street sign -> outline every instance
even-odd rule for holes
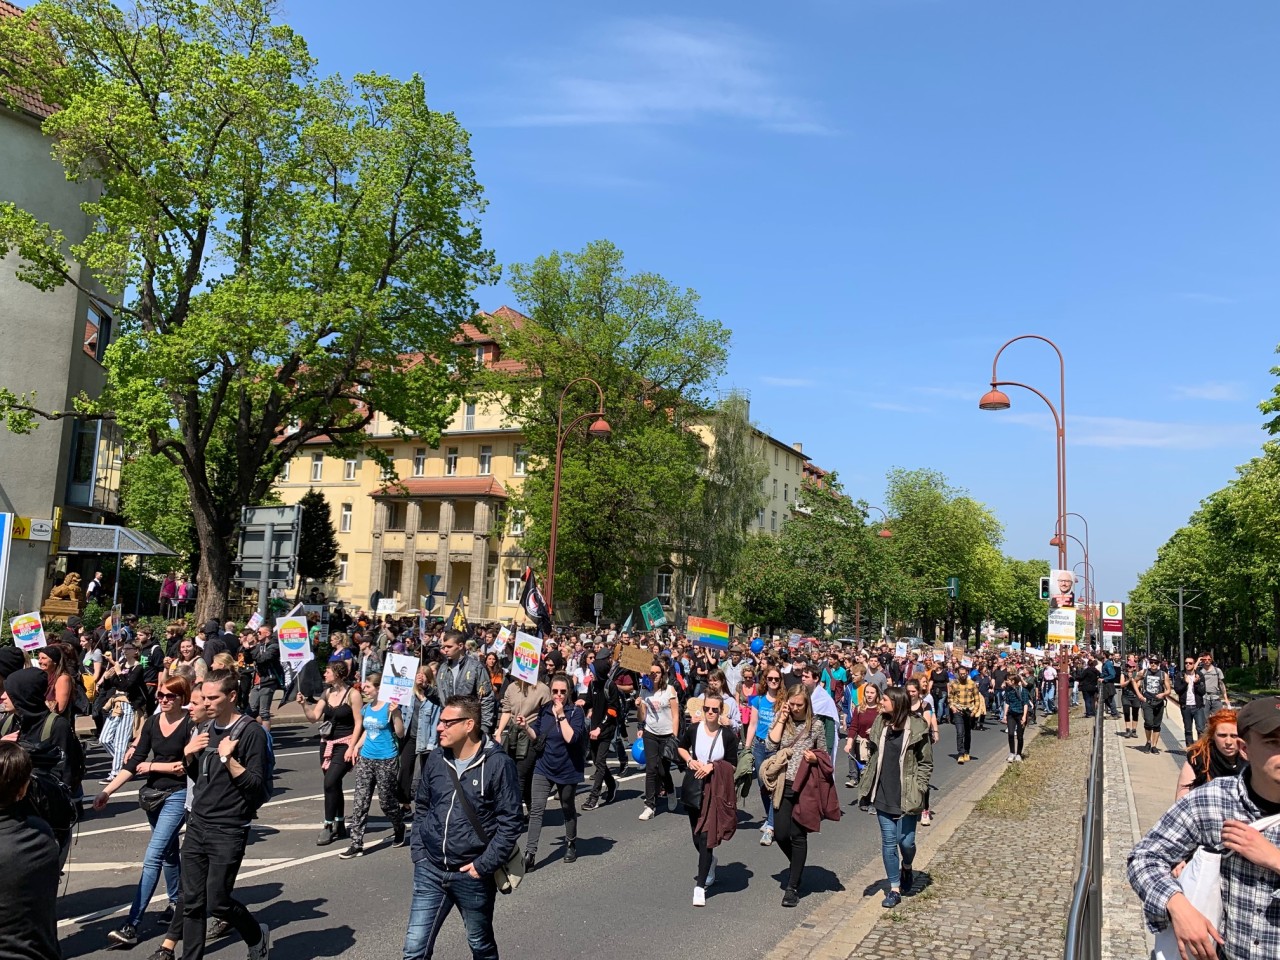
[[[295,570],[300,522],[300,506],[265,506],[243,508],[237,558],[238,570],[232,579],[245,583],[292,586],[296,578]]]
[[[601,592],[596,592],[593,597],[594,615],[598,618],[603,610],[604,602],[604,594]]]
[[[426,574],[422,577],[427,588],[427,593],[421,596],[421,608],[425,611],[429,612],[434,609],[436,597],[444,597],[445,593],[436,589],[442,579],[441,576],[434,574]]]
[[[953,599],[958,598],[959,584],[959,578],[955,576],[952,576],[947,578],[947,592],[949,597]]]

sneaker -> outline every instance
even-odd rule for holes
[[[642,821],[647,821],[653,819],[656,814],[655,808],[646,806],[643,811],[639,816],[638,819]]]
[[[161,946],[146,960],[175,960],[174,950]]]
[[[339,859],[350,859],[363,856],[364,853],[362,845],[353,843],[339,855]]]
[[[219,919],[214,919],[210,923],[207,929],[206,936],[206,941],[211,941],[225,936],[231,931],[231,926],[228,921]]]
[[[900,886],[901,894],[905,896],[910,893],[914,882],[914,872],[912,868],[903,866],[901,869],[901,879]]]
[[[160,915],[160,921],[163,923],[168,923],[172,921],[174,917],[176,909],[176,905],[173,901],[169,901]]]
[[[260,940],[258,944],[249,948],[248,953],[248,960],[268,960],[270,951],[270,931],[268,927],[265,923],[259,923],[259,928],[261,936]]]
[[[858,807],[860,812],[866,813],[870,811],[870,804],[867,802],[859,802]]]
[[[695,886],[692,899],[692,905],[696,907],[704,907],[706,903],[705,888],[700,886]]]
[[[326,846],[332,844],[337,838],[332,824],[327,823],[323,826],[321,831],[316,840],[316,846]]]
[[[138,939],[136,928],[130,924],[126,924],[118,930],[113,930],[108,932],[107,937],[114,945],[129,947],[133,947],[137,945]]]
[[[333,829],[334,841],[349,839],[349,834],[344,820],[339,819],[334,822]]]
[[[882,903],[882,907],[889,909],[896,907],[901,904],[902,897],[899,892],[891,890],[885,897]]]
[[[394,832],[392,847],[401,848],[409,846],[409,840],[406,829],[403,826]]]
[[[713,854],[710,867],[705,882],[705,887],[709,888],[714,884],[715,880],[717,864],[717,858]]]
[[[536,858],[535,854],[531,852],[526,852],[523,863],[525,872],[526,874],[533,872],[536,868]]]
[[[1011,753],[1007,757],[1006,763],[1011,763],[1015,762],[1015,754]]]
[[[1021,754],[1017,754],[1019,755],[1015,755],[1015,763],[1019,763],[1023,762],[1023,758]]]
[[[581,808],[583,812],[591,811],[597,809],[600,805],[599,799],[591,795],[583,804]]]
[[[788,888],[785,892],[782,901],[783,908],[793,908],[798,906],[799,901],[798,892],[793,888]]]
[[[962,754],[957,757],[957,764],[963,765],[966,761],[966,756]]]
[[[930,810],[925,810],[921,812],[920,823],[923,826],[929,826],[932,822],[932,815]]]
[[[618,789],[618,785],[616,781],[609,787],[608,787],[604,796],[601,801],[601,805],[612,803],[616,797]]]
[[[769,846],[773,844],[774,840],[774,832],[773,828],[767,826],[762,829],[760,843],[761,846]]]
[[[849,778],[845,784],[846,788],[852,789],[857,787],[858,783],[857,779],[853,778]]]

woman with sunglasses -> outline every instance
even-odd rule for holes
[[[699,832],[697,828],[705,803],[709,803],[707,778],[714,772],[716,761],[725,760],[731,767],[736,767],[738,751],[738,737],[733,727],[722,722],[728,704],[709,693],[703,702],[701,722],[688,725],[681,736],[678,754],[688,768],[682,791],[681,799],[689,818],[694,845],[698,853],[698,865],[692,902],[695,907],[705,906],[705,891],[715,880],[716,861],[707,832]]]
[[[353,813],[349,828],[351,843],[339,856],[340,860],[363,856],[363,842],[369,809],[375,785],[383,814],[392,822],[394,847],[404,847],[407,841],[403,811],[395,795],[399,776],[399,756],[398,741],[405,733],[401,711],[397,704],[379,699],[381,673],[369,673],[361,687],[365,704],[361,712],[362,731],[357,741],[347,751],[348,759],[355,753],[355,786],[353,800]]]
[[[576,802],[577,785],[584,782],[586,722],[585,712],[571,698],[571,680],[566,673],[556,673],[550,681],[551,702],[543,706],[532,723],[518,714],[514,721],[524,728],[536,754],[532,782],[532,799],[526,843],[525,870],[532,873],[536,866],[536,854],[548,797],[553,791],[558,796],[563,813],[566,844],[563,862],[576,862],[577,817]]]
[[[169,903],[161,919],[167,922],[173,918],[181,893],[179,846],[179,832],[186,815],[187,780],[183,764],[184,751],[192,730],[192,722],[185,709],[190,697],[191,686],[184,677],[173,677],[158,684],[157,693],[159,712],[149,716],[143,725],[133,751],[121,770],[93,801],[94,810],[102,811],[110,796],[136,775],[146,775],[146,783],[138,792],[152,832],[144,857],[142,872],[126,922],[120,929],[108,932],[107,937],[115,946],[132,947],[138,943],[137,926],[164,873]]]
[[[752,738],[750,742],[764,813],[761,831],[760,846],[770,846],[774,840],[774,809],[771,791],[766,788],[762,776],[762,766],[768,752],[767,737],[777,713],[777,706],[782,693],[782,675],[777,666],[768,663],[763,667],[764,689],[750,700],[750,713],[744,723],[744,727]]]
[[[666,809],[666,797],[674,791],[667,755],[668,747],[680,728],[680,706],[678,693],[664,664],[656,659],[649,669],[647,690],[638,690],[636,702],[639,720],[643,726],[643,741],[646,771],[645,780],[644,809],[637,819],[649,821],[656,815],[658,798]]]
[[[345,820],[344,778],[353,768],[357,754],[354,745],[362,735],[362,700],[360,694],[349,682],[352,661],[330,659],[323,673],[325,689],[319,701],[310,704],[300,691],[296,697],[308,722],[327,724],[327,731],[322,734],[320,756],[323,786],[324,823],[316,842],[316,846],[324,846],[348,838]]]
[[[778,711],[767,737],[768,752],[789,751],[776,817],[777,821],[778,844],[789,861],[788,882],[782,902],[783,907],[796,907],[799,902],[798,893],[807,859],[807,839],[810,832],[794,820],[793,813],[797,798],[794,783],[801,764],[815,764],[819,753],[827,754],[825,728],[813,712],[810,690],[801,683],[786,694],[785,708]]]

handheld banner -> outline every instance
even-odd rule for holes
[[[727,652],[729,639],[729,625],[725,622],[705,618],[691,617],[688,619],[687,632],[688,638],[693,644]]]
[[[378,698],[401,706],[412,696],[415,679],[420,661],[415,656],[388,653],[385,658]]]
[[[39,612],[23,614],[11,619],[11,631],[16,645],[24,652],[31,652],[47,645],[45,634]]]
[[[287,616],[276,619],[276,632],[279,643],[282,664],[290,664],[296,672],[313,657],[309,636],[309,626],[305,617],[295,616]]]
[[[541,655],[541,641],[536,637],[518,630],[516,636],[511,665],[509,671],[510,675],[530,683],[536,683],[538,679],[539,666]]]

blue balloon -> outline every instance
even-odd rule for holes
[[[645,762],[645,751],[643,739],[638,736],[631,746],[631,754],[634,761],[640,766],[644,766]]]
[[[764,649],[765,645],[762,638],[757,637],[751,641],[750,649],[753,654],[760,654]]]

